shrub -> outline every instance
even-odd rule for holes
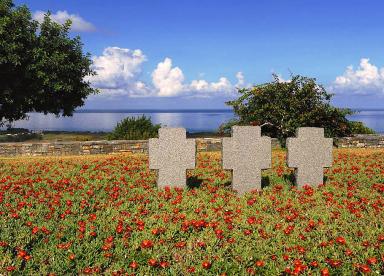
[[[320,127],[325,128],[325,137],[340,137],[349,135],[358,132],[374,132],[361,123],[351,122],[345,117],[354,113],[351,109],[338,108],[331,105],[330,101],[333,95],[327,92],[323,86],[316,83],[316,79],[293,74],[291,81],[287,82],[282,82],[277,75],[273,75],[274,78],[272,82],[238,90],[240,95],[238,99],[231,101],[225,103],[233,107],[236,118],[223,125],[219,128],[219,132],[229,132],[232,125],[257,125],[262,126],[262,134],[278,138],[284,144],[285,138],[295,136],[296,129],[299,127]]]
[[[349,127],[352,135],[353,134],[375,134],[375,131],[370,128],[366,126],[361,122],[357,121],[349,121]]]
[[[116,125],[115,129],[107,136],[108,140],[116,140],[120,139],[129,140],[138,140],[142,139],[145,140],[151,138],[158,137],[158,131],[161,126],[160,124],[153,125],[149,117],[143,115],[137,118],[135,117],[128,117],[124,119]]]

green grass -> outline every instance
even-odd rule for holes
[[[317,188],[295,189],[292,180],[292,170],[285,166],[286,151],[273,149],[272,168],[263,172],[263,179],[267,180],[262,191],[254,191],[239,197],[229,188],[231,173],[222,169],[220,152],[198,153],[196,169],[187,171],[188,188],[182,189],[167,188],[159,189],[156,185],[156,172],[148,169],[148,156],[143,154],[105,155],[62,157],[29,157],[0,159],[0,274],[27,275],[73,275],[80,274],[133,275],[221,275],[299,275],[357,275],[367,272],[373,275],[383,275],[384,269],[384,149],[334,149],[334,166],[325,170],[326,184]]]

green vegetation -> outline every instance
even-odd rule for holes
[[[32,111],[67,116],[71,116],[76,107],[82,106],[87,96],[98,91],[90,87],[90,82],[83,80],[88,76],[96,73],[90,68],[91,64],[90,54],[83,54],[81,41],[79,35],[74,38],[69,38],[70,20],[63,25],[53,22],[47,13],[42,24],[32,19],[29,9],[25,6],[15,7],[11,0],[0,0],[0,7],[0,125],[9,124],[14,121],[27,118],[27,113]]]
[[[42,140],[47,141],[90,141],[105,140],[107,137],[107,133],[103,132],[76,132],[56,131],[44,131],[42,136]]]
[[[0,142],[26,142],[24,141],[33,142],[42,142],[65,141],[96,141],[109,139],[108,138],[109,133],[105,132],[98,132],[76,131],[44,131],[40,134],[31,133],[27,129],[23,132],[30,133],[26,135],[18,133],[17,135],[10,135],[13,129],[10,131],[0,131]],[[213,138],[218,137],[229,136],[229,134],[220,134],[212,132],[208,132],[190,133],[186,132],[187,138]]]
[[[230,171],[222,169],[222,157],[220,152],[197,153],[196,169],[187,171],[189,188],[157,188],[156,183],[157,173],[148,168],[148,156],[143,154],[8,158],[0,159],[0,275],[253,275],[369,275],[384,275],[384,149],[335,149],[333,167],[325,170],[326,184],[315,188],[306,186],[301,189],[293,187],[293,170],[286,167],[286,151],[276,149],[272,153],[272,168],[262,172],[264,190],[251,192],[239,197],[228,186],[232,180]]]
[[[366,126],[361,122],[355,121],[350,121],[348,122],[351,134],[375,134],[375,131]]]
[[[108,137],[106,132],[91,132],[83,131],[79,132],[75,131],[44,131],[40,133],[31,132],[30,130],[22,128],[13,128],[5,130],[0,130],[0,143],[9,142],[39,142],[74,141],[91,141],[104,140]]]
[[[363,134],[368,133],[374,133],[374,131],[366,127],[361,122],[350,122],[345,117],[354,113],[352,110],[333,107],[330,103],[331,97],[334,95],[328,93],[323,86],[316,83],[316,79],[305,77],[298,75],[293,75],[291,81],[287,82],[280,81],[277,75],[273,75],[273,81],[269,83],[254,86],[250,88],[243,88],[238,90],[240,97],[235,100],[225,103],[233,107],[236,118],[228,122],[220,127],[219,131],[229,133],[231,125],[258,125],[262,126],[262,131],[264,135],[278,138],[283,142],[285,138],[294,136],[295,132],[298,127],[321,127],[325,129],[325,135],[328,137],[338,137],[347,136],[357,133]]]
[[[35,140],[33,141],[41,140],[42,138],[41,134],[37,133],[30,132],[28,129],[20,128],[13,128],[15,129],[11,129],[4,131],[0,131],[0,143],[3,142],[21,142],[29,140]]]
[[[158,131],[161,126],[161,124],[153,125],[150,119],[143,115],[137,118],[135,117],[128,117],[124,119],[116,125],[115,129],[108,135],[108,140],[117,140],[121,139],[128,140],[134,140],[147,139],[151,138],[158,137]]]

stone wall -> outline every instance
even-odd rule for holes
[[[0,156],[48,156],[71,155],[105,154],[126,152],[135,153],[148,153],[148,140],[116,140],[114,141],[97,141],[75,142],[63,142],[19,143],[0,143]]]
[[[75,142],[60,142],[12,143],[0,143],[0,156],[47,156],[70,155],[108,154],[123,153],[123,152],[136,153],[148,153],[148,140],[116,140],[114,141],[97,141]],[[334,139],[335,146],[342,148],[359,147],[361,148],[366,147],[384,147],[384,135],[356,135],[358,136]],[[221,138],[196,138],[196,147],[198,152],[209,151],[220,151],[222,146]],[[280,145],[277,139],[272,138],[272,147],[279,147]]]
[[[371,135],[356,135],[352,137],[348,137],[338,138],[334,139],[334,142],[337,147],[342,148],[384,148],[384,135],[373,134]]]

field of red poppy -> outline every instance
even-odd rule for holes
[[[334,163],[331,169],[326,169],[326,184],[317,188],[306,187],[297,190],[292,184],[293,172],[285,166],[285,151],[273,150],[273,168],[263,172],[263,189],[238,197],[229,189],[230,173],[221,169],[221,155],[217,153],[199,153],[197,163],[197,168],[188,172],[188,189],[158,189],[155,184],[156,173],[148,169],[148,158],[144,155],[133,155],[0,159],[0,274],[29,274],[38,275],[86,274],[185,275],[189,274],[264,275],[304,274],[313,275],[355,275],[366,273],[375,275],[384,274],[384,150],[340,150],[334,150]]]

